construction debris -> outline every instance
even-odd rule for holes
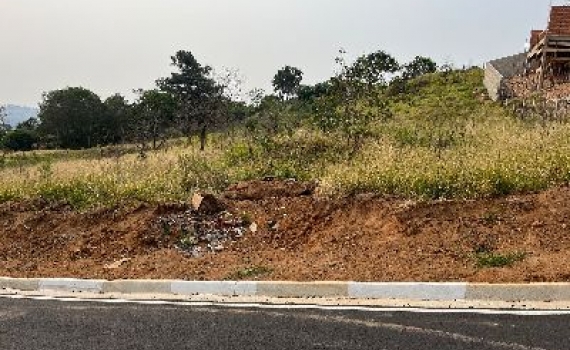
[[[157,220],[157,229],[161,230],[164,236],[176,237],[178,243],[176,245],[179,249],[195,257],[199,257],[206,253],[219,253],[225,249],[226,244],[230,244],[241,238],[249,231],[256,232],[257,226],[242,218],[238,217],[231,213],[222,209],[223,205],[221,201],[212,195],[204,195],[197,209],[192,209],[180,214],[174,214],[162,216]]]
[[[539,96],[546,100],[562,100],[570,99],[570,5],[551,6],[549,21],[546,30],[532,30],[529,38],[528,52],[491,61],[486,66],[484,83],[487,88],[490,97],[494,100],[508,100],[514,98],[520,98],[524,99]]]

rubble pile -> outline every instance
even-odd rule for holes
[[[505,84],[508,96],[512,98],[529,98],[538,93],[547,100],[565,100],[570,99],[570,82],[564,80],[550,79],[546,79],[542,91],[538,91],[538,75],[535,73],[524,76],[516,76],[506,81]]]
[[[181,213],[160,216],[156,222],[156,229],[161,231],[164,236],[174,237],[177,243],[175,245],[178,249],[194,257],[200,257],[205,254],[212,253],[218,253],[224,250],[226,245],[236,241],[243,237],[248,232],[255,231],[256,225],[249,220],[246,215],[238,216],[226,210],[224,204],[215,197],[211,195],[193,197],[193,208]]]

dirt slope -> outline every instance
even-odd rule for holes
[[[197,258],[180,248],[180,233],[175,230],[166,234],[160,223],[166,217],[181,217],[189,212],[187,205],[142,205],[79,213],[64,205],[50,205],[41,201],[7,203],[0,206],[0,275],[20,277],[71,277],[115,279],[122,278],[233,279],[397,281],[474,281],[495,282],[570,281],[570,188],[558,188],[543,193],[480,201],[417,203],[377,198],[373,196],[359,196],[338,200],[320,199],[313,195],[313,186],[294,182],[260,181],[235,186],[226,192],[224,201],[233,215],[255,222],[257,230],[248,230],[242,238],[232,237],[218,253],[205,251]],[[515,252],[526,254],[523,260],[509,267],[495,268],[478,267],[475,253],[483,251],[507,254]]]

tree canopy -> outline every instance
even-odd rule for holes
[[[178,51],[172,58],[172,64],[177,70],[168,77],[157,80],[157,84],[161,90],[169,93],[176,98],[178,104],[177,119],[180,126],[186,135],[191,136],[192,133],[199,129],[201,142],[201,149],[205,148],[206,136],[207,130],[215,124],[220,115],[220,106],[224,99],[223,95],[224,87],[216,82],[211,75],[212,69],[210,66],[200,64],[195,57],[190,51]]]
[[[437,64],[431,59],[426,57],[420,56],[416,56],[413,60],[404,66],[403,69],[402,77],[407,80],[416,78],[423,75],[436,72],[437,70]]]
[[[62,148],[78,149],[92,147],[105,142],[106,117],[104,105],[98,96],[89,90],[81,87],[72,87],[64,89],[52,91],[43,95],[43,100],[40,105],[40,110],[38,117],[41,122],[40,131],[54,141],[55,145]]]
[[[303,78],[303,72],[298,68],[289,66],[285,66],[277,72],[272,81],[274,89],[280,96],[285,97],[289,97],[297,94],[299,88]]]
[[[400,66],[396,59],[387,53],[381,50],[369,54],[360,56],[352,66],[352,67],[344,72],[345,75],[351,75],[365,83],[370,84],[382,84],[386,83],[386,75],[390,73],[395,73],[400,70]]]

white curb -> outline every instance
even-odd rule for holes
[[[192,295],[205,294],[225,296],[255,296],[257,293],[257,282],[245,282],[223,281],[206,281],[202,282],[184,281],[171,281],[171,293],[179,295]]]
[[[0,289],[19,290],[29,292],[43,292],[54,291],[75,293],[80,292],[102,293],[173,295],[189,296],[202,294],[224,296],[295,298],[305,298],[309,297],[322,298],[381,299],[421,300],[426,301],[524,301],[535,302],[570,301],[570,283],[501,284],[463,283],[372,283],[350,282],[290,282],[252,281],[217,281],[119,280],[111,281],[62,278],[48,279],[28,279],[0,277]]]
[[[348,296],[352,298],[377,299],[400,299],[423,300],[446,301],[465,300],[467,292],[467,283],[374,283],[360,283],[350,282],[348,286]]]
[[[90,280],[68,279],[40,279],[39,282],[38,291],[55,291],[78,292],[88,292],[103,293],[103,284],[107,281],[101,280]]]

